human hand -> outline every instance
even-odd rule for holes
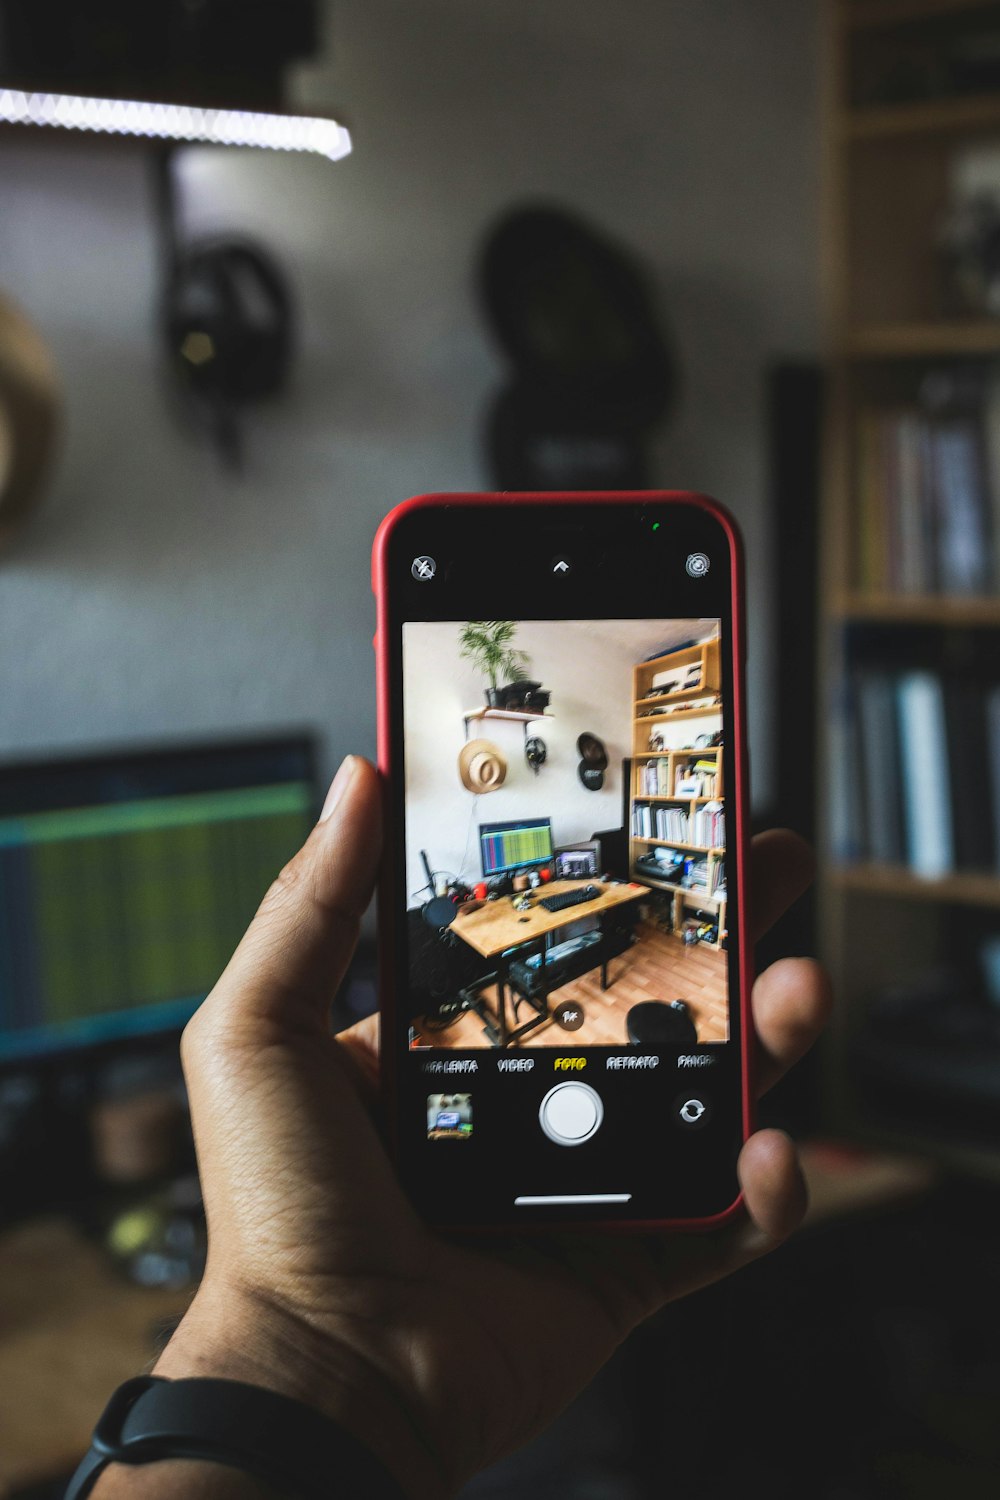
[[[210,1375],[244,1380],[288,1393],[329,1414],[369,1445],[416,1500],[449,1495],[470,1475],[527,1441],[558,1414],[635,1326],[667,1302],[730,1273],[784,1240],[805,1212],[805,1189],[794,1147],[780,1131],[759,1131],[745,1144],[738,1164],[746,1211],[729,1226],[706,1235],[561,1235],[470,1244],[436,1234],[420,1221],[396,1180],[378,1130],[376,1017],[332,1038],[328,1028],[328,1005],[346,970],[375,877],[381,843],[377,774],[367,762],[350,756],[335,780],[322,821],[270,890],[230,965],[183,1033],[182,1052],[208,1223],[210,1253],[202,1286],[155,1370],[170,1377]],[[822,971],[808,959],[785,959],[759,977],[753,991],[759,1087],[766,1091],[810,1045],[824,1023],[830,998]],[[758,937],[809,884],[812,858],[795,835],[771,832],[752,841],[750,936]]]

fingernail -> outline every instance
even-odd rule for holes
[[[357,757],[350,755],[345,758],[336,774],[327,794],[319,820],[322,823],[329,820],[342,798],[356,773],[357,765]]]

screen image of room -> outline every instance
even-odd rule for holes
[[[410,622],[403,626],[407,999],[409,1047],[441,1049],[595,1046],[665,1048],[724,1042],[729,1038],[726,937],[725,780],[720,633],[718,619]]]

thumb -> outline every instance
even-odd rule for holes
[[[239,946],[203,1008],[211,1007],[215,1022],[231,1022],[261,1035],[271,1026],[279,1037],[293,1030],[326,1031],[327,1006],[341,983],[355,947],[362,915],[370,901],[381,848],[381,810],[377,773],[369,762],[352,754],[343,761],[328,794],[321,818],[304,845],[275,879]]]

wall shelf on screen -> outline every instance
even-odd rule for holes
[[[463,712],[466,739],[468,739],[470,725],[486,720],[503,720],[523,724],[525,738],[528,739],[528,725],[546,720],[551,720],[556,716],[546,711],[524,711],[500,709],[482,706]]]

